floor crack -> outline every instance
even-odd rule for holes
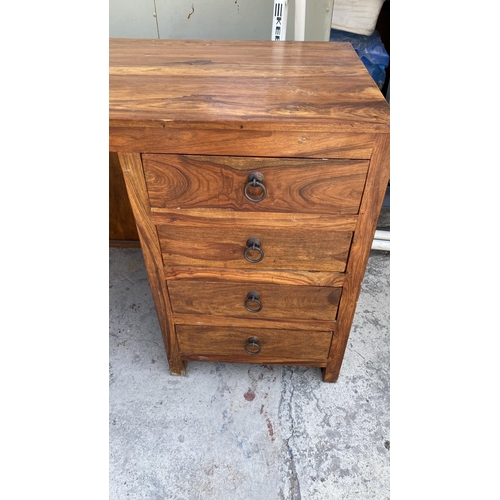
[[[282,393],[279,405],[279,413],[283,419],[287,420],[290,427],[290,431],[288,437],[283,440],[286,447],[286,462],[290,474],[289,478],[290,482],[288,486],[288,492],[286,495],[280,492],[283,499],[290,500],[301,500],[301,496],[300,483],[296,469],[295,458],[290,442],[295,438],[295,424],[293,416],[293,398],[295,390],[293,382],[294,368],[290,367],[289,369],[285,368],[286,372],[284,373],[290,373],[290,377],[285,380],[285,387]],[[289,396],[286,402],[284,395],[289,391]]]

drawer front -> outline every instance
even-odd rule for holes
[[[148,193],[152,208],[220,208],[250,211],[326,213],[332,215],[353,215],[358,213],[369,161],[352,160],[269,159],[259,158],[215,157],[143,154],[143,163]],[[255,176],[255,181],[249,179],[250,172],[258,172],[262,176]]]
[[[271,319],[322,320],[327,321],[335,320],[342,288],[303,286],[275,285],[251,283],[214,282],[191,280],[175,280],[167,282],[173,312],[177,314],[194,314],[248,318]]]
[[[293,228],[255,228],[238,225],[230,229],[213,226],[213,227],[183,225],[179,223],[175,227],[161,226],[157,227],[164,264],[168,266],[201,266],[243,269],[294,270],[344,272],[353,232],[348,231],[320,231],[303,227]]]
[[[190,359],[230,359],[235,362],[258,363],[282,363],[286,365],[286,361],[319,364],[326,363],[332,337],[332,332],[311,332],[291,330],[263,329],[176,325],[176,332],[182,357]]]

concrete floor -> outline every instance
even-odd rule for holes
[[[189,362],[186,377],[170,376],[155,311],[140,249],[110,248],[110,343],[109,390],[110,500],[134,499],[163,500],[296,500],[389,499],[389,253],[372,251],[340,377],[336,384],[323,383],[318,368],[242,365],[234,364]]]

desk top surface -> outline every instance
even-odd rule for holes
[[[199,127],[214,126],[226,128],[333,131],[352,132],[389,132],[389,106],[350,43],[320,42],[225,41],[138,39],[109,39],[109,110],[110,126],[173,126],[177,125]]]

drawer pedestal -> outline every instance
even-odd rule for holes
[[[349,43],[152,40],[112,39],[110,43],[110,151],[117,151],[134,215],[172,375],[184,375],[188,361],[229,362],[314,366],[322,369],[324,382],[335,382],[339,375],[374,234],[389,176],[389,107]]]

